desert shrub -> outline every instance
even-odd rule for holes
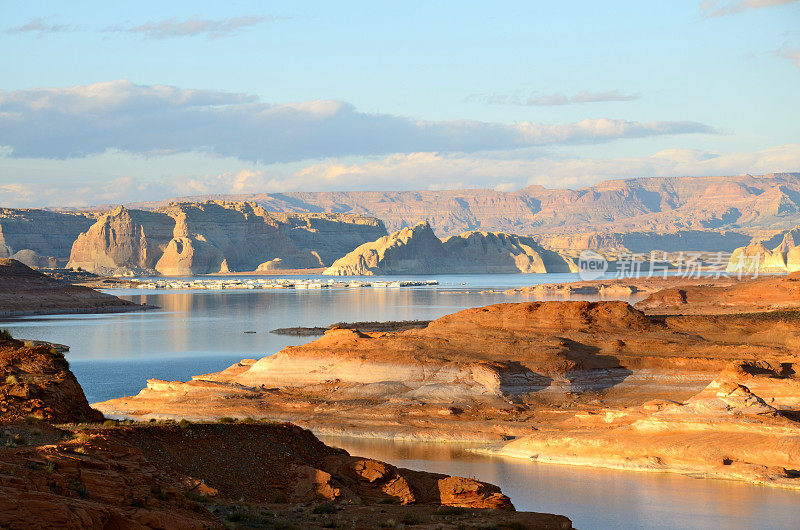
[[[110,419],[106,419],[102,424],[103,427],[114,427],[118,425],[118,423],[116,420]]]
[[[230,417],[222,416],[224,417],[219,417],[217,420],[218,423],[235,423],[236,420],[234,418]]]
[[[10,332],[6,329],[0,329],[0,341],[8,341],[13,340],[13,337]]]
[[[185,419],[181,419],[178,423],[178,425],[181,429],[185,429],[188,428],[191,424],[191,422],[187,420],[184,418]]]
[[[312,509],[312,513],[317,514],[332,514],[337,512],[336,507],[331,503],[324,503],[316,506]]]
[[[14,375],[8,375],[5,379],[5,383],[8,385],[15,385],[19,383],[19,382],[18,378]]]
[[[420,524],[423,522],[421,518],[414,514],[406,514],[403,519],[402,521],[404,524],[411,525],[415,525]]]
[[[34,414],[30,415],[27,415],[24,420],[26,424],[31,425],[36,424],[42,421],[44,418],[42,415]]]
[[[24,341],[24,346],[27,348],[31,348],[36,346],[36,343],[33,341],[28,340]]]

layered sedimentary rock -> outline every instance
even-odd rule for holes
[[[570,259],[543,248],[532,238],[500,233],[470,232],[440,240],[426,221],[360,246],[335,262],[323,273],[329,275],[425,274],[456,273],[535,273],[576,271],[576,266]]]
[[[403,469],[327,446],[308,431],[290,424],[227,421],[216,424],[172,423],[116,426],[114,422],[57,428],[52,423],[98,422],[104,417],[90,408],[80,387],[62,355],[50,344],[32,346],[0,336],[0,374],[5,378],[0,390],[0,525],[4,528],[227,528],[246,522],[246,526],[316,528],[339,527],[345,522],[355,527],[388,526],[394,517],[413,519],[441,527],[455,527],[436,510],[444,506],[458,508],[479,526],[514,525],[518,527],[571,528],[566,517],[533,513],[516,513],[510,499],[495,486],[478,480]]]
[[[323,267],[334,259],[362,243],[385,234],[385,229],[380,221],[352,215],[314,214],[273,214],[252,203],[229,203],[217,201],[208,201],[201,203],[173,203],[156,211],[130,210],[122,207],[101,216],[88,231],[80,235],[73,245],[69,266],[102,273],[157,273],[167,275],[189,275],[222,272]]]
[[[391,232],[427,220],[440,236],[449,236],[472,230],[495,231],[522,234],[573,234],[577,232],[640,232],[673,233],[677,231],[694,230],[709,233],[709,241],[681,238],[673,240],[675,250],[703,250],[722,241],[714,231],[732,230],[750,234],[761,229],[788,229],[800,223],[800,173],[777,173],[759,176],[677,177],[639,178],[607,181],[574,190],[532,186],[512,193],[492,190],[391,191],[377,192],[302,192],[227,196],[227,200],[253,200],[270,210],[309,212],[346,212],[376,217],[384,221]],[[684,241],[693,248],[682,248]]]
[[[738,479],[795,488],[800,486],[792,471],[800,467],[800,400],[796,398],[800,324],[796,311],[703,315],[649,316],[623,302],[574,302],[509,303],[467,310],[433,321],[425,328],[386,333],[333,328],[316,341],[260,359],[246,359],[218,373],[199,375],[187,382],[152,380],[138,395],[94,404],[108,414],[123,414],[141,418],[248,416],[294,421],[326,434],[353,434],[392,438],[489,441],[504,454],[594,465],[658,469]],[[741,292],[743,299],[770,286],[759,279]],[[758,450],[752,449],[746,434],[752,427]],[[775,282],[794,283],[793,277],[762,279]],[[735,300],[737,294],[731,289],[718,296]],[[518,439],[520,443],[506,447],[505,441]],[[698,298],[688,296],[690,306]]]
[[[775,273],[800,271],[800,226],[781,232],[766,241],[759,238],[754,239],[749,245],[735,249],[727,266],[727,271],[739,274],[751,274],[760,272]]]
[[[65,263],[69,256],[73,243],[80,233],[88,229],[95,220],[90,214],[76,213],[60,213],[43,210],[0,208],[0,258],[14,258],[30,266],[52,266]]]
[[[63,423],[102,420],[102,414],[90,407],[77,380],[70,370],[63,354],[50,344],[25,343],[5,335],[0,335],[0,422],[18,422],[32,416],[48,422]]]
[[[732,364],[699,393],[683,401],[653,400],[633,407],[604,409],[576,415],[558,429],[544,429],[504,445],[493,452],[537,461],[601,466],[621,469],[682,471],[693,475],[742,480],[765,485],[800,489],[796,471],[800,458],[800,424],[796,420],[800,382],[792,368],[785,365],[757,361]]]
[[[0,316],[70,313],[98,313],[140,310],[147,308],[132,302],[82,286],[74,285],[60,281],[36,271],[13,259],[0,259]]]

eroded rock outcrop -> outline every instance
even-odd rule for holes
[[[218,201],[208,201],[201,203],[173,203],[155,211],[131,210],[122,207],[101,216],[88,231],[80,235],[73,245],[69,266],[102,273],[185,275],[254,270],[314,268],[321,267],[360,244],[386,233],[381,221],[352,215],[316,214],[274,214],[253,203],[229,203]]]
[[[346,522],[362,529],[408,516],[445,528],[457,528],[446,519],[434,516],[440,506],[469,508],[470,521],[480,526],[503,524],[540,528],[571,529],[570,520],[562,516],[515,511],[509,499],[493,485],[471,479],[403,469],[375,460],[353,456],[324,444],[307,431],[289,424],[238,424],[147,425],[84,429],[77,436],[45,426],[38,427],[37,443],[0,450],[0,525],[6,528],[226,528],[246,522],[248,526],[322,528]],[[20,431],[31,437],[31,431],[19,426]]]
[[[52,423],[65,423],[103,420],[102,414],[89,406],[83,391],[65,359],[63,354],[50,344],[40,344],[15,340],[4,334],[0,338],[0,422],[18,422],[32,416]]]
[[[347,255],[334,262],[324,273],[328,275],[424,274],[455,273],[517,273],[569,272],[576,270],[575,264],[568,258],[543,248],[532,238],[501,233],[469,232],[440,240],[426,221],[358,247]]]

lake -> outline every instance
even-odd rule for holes
[[[434,287],[246,290],[114,290],[108,292],[136,302],[159,306],[159,310],[119,314],[28,317],[2,321],[0,327],[9,329],[16,338],[52,341],[70,346],[67,357],[90,402],[134,394],[146,385],[146,379],[187,380],[193,375],[218,371],[244,358],[258,358],[315,338],[274,335],[268,331],[281,327],[326,325],[340,321],[429,320],[466,308],[528,299],[523,295],[504,295],[502,291],[513,287],[578,280],[577,274],[400,276],[392,279],[437,279],[441,284]],[[552,465],[474,454],[455,444],[414,444],[376,440],[326,439],[356,454],[380,459],[406,467],[474,477],[499,485],[519,509],[559,513],[569,516],[577,528],[712,528],[795,527],[800,509],[799,493],[718,480],[701,480],[677,475],[616,471]]]

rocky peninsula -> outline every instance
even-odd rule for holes
[[[404,469],[327,446],[308,431],[291,424],[223,419],[219,423],[159,422],[144,423],[104,421],[101,413],[91,408],[60,350],[49,344],[18,342],[5,333],[0,334],[0,517],[2,528],[235,528],[239,527],[328,528],[345,524],[361,527],[400,524],[424,524],[448,529],[488,527],[571,529],[571,522],[564,516],[515,511],[510,499],[495,486],[472,479]]]
[[[717,299],[688,290],[678,305],[684,314],[664,315],[665,304],[676,305],[668,290],[656,292],[645,306],[647,313],[620,301],[578,301],[509,303],[462,311],[433,321],[426,328],[386,333],[332,328],[319,340],[257,360],[246,359],[219,373],[199,375],[187,382],[151,381],[138,395],[94,404],[106,414],[138,418],[173,418],[260,417],[293,422],[324,434],[413,439],[480,441],[488,444],[486,451],[553,462],[686,473],[701,476],[733,479],[799,489],[800,434],[796,348],[800,339],[800,279],[793,276],[765,278],[712,288]],[[762,312],[734,312],[758,292],[782,292],[781,311],[767,305]],[[723,314],[692,314],[691,306],[704,300]]]
[[[42,314],[81,313],[100,313],[134,311],[150,308],[90,288],[61,281],[36,271],[16,260],[10,259],[0,259],[0,316],[16,316]]]

